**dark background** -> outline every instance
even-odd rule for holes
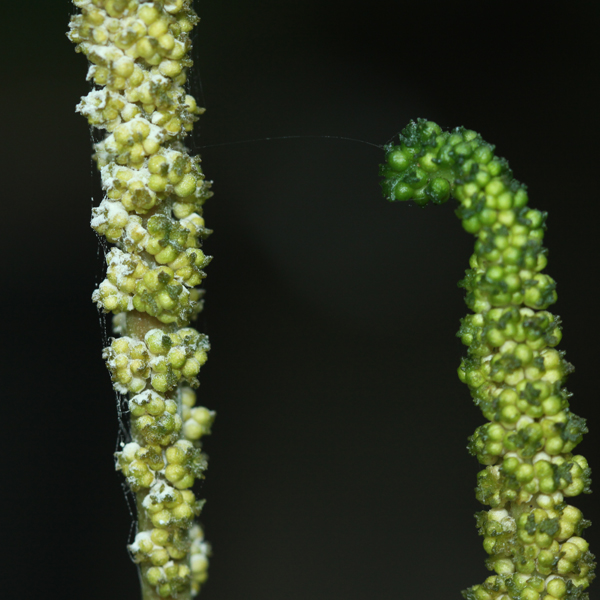
[[[373,146],[331,139],[289,139],[200,149],[206,175],[216,183],[205,217],[215,232],[206,247],[215,258],[208,270],[206,308],[197,327],[210,334],[213,349],[201,375],[201,402],[219,412],[213,435],[204,445],[212,460],[201,494],[209,500],[201,518],[215,551],[203,600],[324,600],[460,598],[460,590],[487,577],[473,515],[480,507],[472,494],[479,465],[465,450],[466,439],[483,420],[455,373],[464,350],[454,333],[466,309],[456,284],[466,267],[473,243],[454,216],[452,204],[423,210],[382,200],[376,171],[383,154]],[[383,145],[412,118],[425,116],[448,128],[461,124],[478,131],[509,159],[517,178],[528,184],[532,206],[549,211],[549,273],[558,281],[559,300],[554,309],[564,320],[563,348],[578,370],[570,382],[573,411],[587,418],[592,432],[579,447],[598,471],[600,421],[597,407],[599,215],[598,136],[598,8],[596,3],[407,2],[387,0],[354,5],[338,0],[203,1],[195,5],[203,20],[196,31],[194,93],[208,109],[194,135],[195,147],[268,136],[311,135],[348,136]],[[2,320],[3,407],[0,428],[3,445],[1,588],[8,598],[137,599],[136,571],[125,550],[132,521],[113,464],[118,425],[112,390],[100,355],[103,342],[90,294],[102,276],[103,261],[89,224],[91,195],[100,200],[91,164],[88,124],[73,108],[86,91],[86,63],[64,36],[71,11],[68,1],[4,3],[2,90],[0,102],[3,129]],[[587,533],[594,551],[600,553],[598,495],[574,501],[597,524]]]

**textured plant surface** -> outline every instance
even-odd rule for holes
[[[546,214],[528,207],[527,188],[514,179],[506,161],[494,156],[494,146],[484,142],[478,134],[460,127],[448,133],[432,122],[421,120],[410,123],[400,136],[399,144],[386,146],[386,163],[381,168],[383,192],[389,200],[414,200],[420,205],[445,202],[451,195],[461,203],[456,212],[466,231],[476,236],[475,250],[461,285],[466,289],[466,303],[473,313],[464,318],[458,334],[469,350],[458,371],[460,379],[468,385],[474,400],[489,422],[479,428],[470,439],[469,449],[486,468],[478,474],[477,499],[491,508],[476,515],[487,558],[487,568],[497,573],[462,593],[467,600],[587,600],[586,590],[593,578],[594,558],[581,534],[588,525],[580,510],[567,503],[566,499],[590,491],[590,470],[584,456],[571,454],[587,430],[583,419],[570,412],[565,380],[573,368],[555,348],[561,340],[560,319],[546,309],[556,301],[555,281],[543,272],[548,260],[542,244]]]
[[[202,307],[200,291],[194,288],[206,276],[202,269],[210,262],[199,247],[208,233],[202,217],[202,206],[211,193],[201,171],[199,158],[190,156],[182,141],[201,111],[184,89],[191,45],[189,34],[198,19],[189,0],[73,0],[82,11],[71,19],[69,37],[91,62],[88,74],[95,88],[76,106],[93,127],[106,130],[106,136],[93,147],[105,197],[93,211],[92,228],[113,245],[106,257],[108,274],[92,297],[102,311],[114,313],[113,326],[117,335],[103,353],[117,393],[129,395],[131,439],[117,454],[117,469],[121,470],[137,500],[137,536],[128,549],[140,567],[143,598],[190,598],[206,579],[209,549],[200,526],[192,524],[202,505],[190,489],[206,468],[206,456],[201,452],[200,439],[209,432],[215,414],[202,406],[195,407],[197,376],[209,349],[208,339],[188,325]]]

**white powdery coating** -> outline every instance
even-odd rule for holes
[[[127,220],[129,219],[129,214],[128,212],[119,201],[111,201],[106,197],[101,203],[98,208],[94,210],[91,222],[91,227],[95,229],[105,224],[109,223],[117,217],[120,216]]]
[[[108,296],[113,295],[122,295],[118,288],[111,283],[105,279],[101,283],[98,289],[94,290],[92,294],[92,301],[96,302],[101,304],[102,302],[100,295],[100,291],[101,292]]]
[[[108,266],[111,272],[111,275],[115,276],[117,283],[117,287],[123,283],[123,279],[133,274],[135,270],[135,266],[129,254],[122,251],[117,248],[113,248],[108,253],[107,258]]]
[[[164,6],[164,10],[169,13],[173,13],[177,12],[177,3],[172,1],[167,0]]]
[[[507,510],[503,509],[493,509],[488,512],[488,514],[490,519],[496,521],[500,522],[504,519],[509,516],[509,514]]]
[[[158,111],[155,111],[152,115],[152,121],[153,123],[158,125],[163,118],[164,120],[164,116]]]
[[[99,290],[106,296],[116,295],[119,299],[126,298],[127,300],[127,306],[126,310],[131,312],[134,308],[133,301],[133,297],[120,291],[119,289],[107,280],[104,280],[100,285]],[[92,300],[96,302],[103,307],[104,306],[100,297],[100,293],[96,298],[93,293]]]
[[[80,102],[76,107],[76,111],[87,117],[92,116],[95,120],[94,125],[96,128],[107,129],[107,124],[101,112],[107,105],[109,101],[116,101],[124,106],[120,110],[120,115],[125,122],[128,122],[140,113],[139,107],[134,103],[128,101],[124,95],[114,90],[109,91],[106,87],[99,90],[93,90],[85,96],[82,97]]]
[[[154,67],[150,73],[149,81],[153,84],[158,86],[167,87],[171,87],[172,83],[172,80],[159,73]]]
[[[150,125],[150,132],[147,138],[149,140],[161,144],[163,143],[166,137],[166,133],[164,129],[160,127],[149,121],[145,121]]]
[[[158,481],[153,485],[148,494],[143,500],[142,505],[147,509],[154,504],[156,504],[167,501],[172,501],[175,496],[175,488],[171,487],[164,481]]]
[[[122,239],[123,243],[132,246],[137,246],[141,249],[145,249],[148,242],[149,236],[146,230],[142,225],[142,222],[140,218],[136,216],[130,216],[128,223],[125,229],[125,234]],[[136,234],[134,237],[134,231]]]
[[[117,169],[126,169],[126,167],[115,167],[113,163],[112,163],[102,167],[101,172],[102,186],[104,190],[109,189],[115,185],[116,178],[112,173],[113,170]],[[141,182],[146,188],[151,175],[152,175],[146,166],[143,166],[138,169],[129,169],[129,171],[132,175],[130,179],[126,182],[129,184],[136,182]],[[149,191],[154,197],[155,193],[150,190]]]
[[[107,296],[116,296],[120,298],[124,297],[128,298],[127,310],[129,311],[133,310],[133,298],[121,292],[116,286],[106,279],[99,285],[101,286],[92,293],[92,301],[97,304],[103,309],[103,303],[101,293]]]
[[[103,203],[105,208],[107,212],[107,216],[109,220],[113,219],[118,216],[124,216],[127,218],[129,217],[129,213],[123,206],[121,202],[111,202],[104,200]]]
[[[174,82],[160,73],[155,66],[151,71],[143,71],[143,80],[136,89],[136,94],[149,94],[150,96],[154,96],[156,92],[178,91],[183,93],[183,87],[174,83]]]
[[[142,122],[150,127],[150,133],[148,137],[152,136],[162,143],[166,136],[162,128],[154,124],[150,121],[144,117],[139,114],[127,122],[131,125],[137,122]],[[162,132],[162,136],[160,135]]]
[[[134,461],[136,452],[142,447],[140,445],[134,442],[130,442],[123,447],[121,454],[124,459],[129,462]]]
[[[148,389],[141,393],[136,395],[130,400],[130,404],[136,404],[142,406],[154,400],[158,399],[162,399],[162,396],[156,392],[152,390]]]
[[[499,476],[500,474],[500,466],[498,465],[494,466],[492,466],[488,467],[490,473],[491,473],[495,476]],[[214,413],[214,411],[209,411],[212,413]]]
[[[129,102],[124,96],[119,96],[119,100],[120,98],[124,102],[124,106],[121,110],[121,116],[125,121],[129,121],[135,117],[140,111],[138,106],[134,103]]]
[[[152,370],[156,371],[160,371],[162,367],[166,366],[166,357],[159,355],[158,356],[153,354],[149,351],[150,357],[148,364]]]
[[[87,55],[90,60],[96,60],[99,62],[107,64],[114,62],[126,55],[122,51],[111,43],[110,42],[105,45],[91,44],[87,42],[82,42],[81,47],[83,52]]]
[[[504,528],[510,531],[516,531],[516,522],[514,518],[510,516],[506,509],[493,509],[488,512],[489,519],[501,523]]]
[[[99,157],[106,164],[100,169],[102,189],[109,190],[116,186],[117,179],[116,174],[118,171],[123,170],[131,176],[126,182],[128,186],[135,182],[142,183],[152,197],[156,196],[155,192],[148,188],[148,183],[152,174],[147,167],[147,161],[142,165],[136,168],[127,167],[113,163],[113,158],[118,155],[118,145],[115,140],[114,134],[112,134],[96,145],[96,150]],[[163,129],[153,124],[143,117],[137,116],[120,126],[125,127],[131,126],[137,122],[143,122],[151,129],[146,139],[152,141],[162,144],[166,135]]]
[[[113,170],[117,167],[115,167],[114,163],[109,163],[100,169],[102,189],[106,190],[112,188],[115,184],[116,177],[113,174]]]
[[[191,224],[194,227],[204,227],[204,221],[202,217],[197,213],[193,212],[188,216],[179,220],[179,223],[184,227],[190,229],[187,224]]]
[[[128,183],[130,184],[136,182],[140,182],[146,187],[147,187],[149,180],[152,175],[146,165],[140,168],[131,170],[133,174]],[[155,193],[152,191],[149,192],[155,197]]]
[[[160,154],[169,162],[171,166],[175,161],[175,160],[179,159],[184,156],[184,153],[170,148],[163,148]]]
[[[86,80],[89,81],[92,79],[95,73],[97,68],[95,65],[91,64],[90,63],[86,76]]]
[[[96,229],[108,223],[108,218],[107,211],[102,210],[102,202],[100,206],[97,210],[94,210],[92,214],[92,218],[90,222],[90,226],[94,229]]]
[[[110,140],[112,143],[107,149],[106,145],[106,141],[110,138],[107,138],[103,141],[95,145],[94,147],[96,151],[97,160],[100,164],[105,163],[111,162],[113,156],[115,156],[117,151],[116,143],[114,141],[114,137],[111,136]],[[103,186],[104,188],[104,181]]]
[[[151,531],[142,531],[136,535],[134,543],[130,544],[128,547],[131,552],[135,554],[140,551],[140,543],[144,541],[148,541],[155,545],[151,539]]]
[[[82,97],[80,102],[76,106],[76,111],[85,116],[88,117],[92,116],[95,120],[100,120],[102,115],[100,115],[101,112],[106,106],[109,94],[110,93],[104,88],[100,90],[93,90],[85,96]],[[104,129],[107,125],[103,125]]]
[[[103,351],[103,358],[107,359],[106,364],[110,371],[117,371],[117,358],[124,356],[127,358],[127,363],[126,368],[129,369],[131,364],[133,361],[129,355],[129,353],[116,353],[109,347]],[[120,454],[126,457],[128,456],[127,452],[131,453],[131,458],[128,459],[129,463],[134,457],[135,451],[141,447],[134,442],[132,442],[124,446],[123,450]],[[113,380],[113,388],[120,393],[125,394],[129,393],[130,389],[128,386]],[[144,386],[144,379],[134,377],[129,383],[130,385],[138,383]],[[126,340],[130,348],[136,341],[132,338],[124,335],[121,339]],[[97,289],[95,293],[99,291]]]

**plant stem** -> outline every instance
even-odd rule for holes
[[[198,19],[191,7],[191,0],[72,0],[82,11],[71,19],[69,37],[90,60],[88,76],[97,87],[76,107],[93,126],[107,131],[104,139],[93,146],[106,197],[93,211],[92,228],[114,245],[107,254],[107,276],[91,297],[102,311],[115,313],[115,332],[120,333],[103,352],[116,392],[128,394],[132,440],[117,453],[117,464],[136,496],[138,518],[136,540],[128,547],[140,567],[143,598],[190,598],[206,580],[209,551],[201,529],[192,522],[203,506],[191,490],[195,479],[203,477],[208,458],[201,451],[201,438],[208,433],[215,413],[195,404],[199,370],[207,359],[208,338],[188,326],[202,308],[201,292],[194,288],[206,277],[203,269],[211,260],[200,250],[204,238],[211,232],[203,226],[202,205],[212,194],[201,170],[199,157],[191,157],[183,141],[202,111],[185,88],[191,46],[190,33]]]
[[[384,194],[391,200],[414,200],[420,205],[444,203],[451,195],[460,202],[457,212],[465,230],[478,238],[462,286],[467,290],[466,303],[473,313],[464,318],[458,334],[469,350],[459,369],[459,378],[468,385],[475,402],[489,422],[477,429],[470,441],[469,449],[485,467],[478,475],[477,498],[491,509],[477,514],[477,522],[489,557],[486,564],[496,574],[462,593],[467,600],[587,600],[586,590],[594,576],[594,558],[581,534],[588,525],[580,510],[568,504],[565,499],[589,492],[590,470],[584,456],[571,454],[587,430],[584,420],[570,412],[565,382],[573,368],[555,348],[562,338],[559,318],[546,310],[557,300],[555,280],[543,273],[548,259],[543,243],[546,214],[528,207],[527,188],[514,179],[506,161],[494,155],[494,148],[474,132],[461,127],[445,133],[437,124],[421,119],[408,125],[399,137],[399,143],[386,147],[386,164],[381,166]]]

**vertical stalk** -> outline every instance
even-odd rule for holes
[[[188,0],[73,0],[82,11],[71,18],[69,37],[90,61],[88,75],[95,87],[76,107],[94,127],[106,130],[105,138],[93,146],[105,196],[93,213],[91,227],[113,245],[107,255],[108,275],[91,297],[101,310],[114,313],[115,337],[103,353],[116,391],[129,396],[132,440],[117,453],[117,468],[122,471],[136,497],[138,519],[136,540],[128,548],[139,565],[143,600],[167,598],[189,599],[207,578],[209,548],[200,527],[192,522],[202,508],[191,489],[195,479],[202,477],[208,460],[201,450],[201,438],[209,432],[215,414],[202,406],[195,406],[199,372],[209,349],[208,337],[188,326],[202,308],[201,292],[194,288],[206,277],[203,269],[211,260],[200,248],[209,232],[202,216],[202,205],[212,194],[200,167],[200,158],[191,156],[183,142],[202,110],[185,90],[187,68],[192,66],[190,32],[198,20]]]
[[[485,566],[496,574],[462,593],[467,600],[587,600],[587,589],[594,576],[594,558],[582,533],[589,523],[578,509],[565,500],[590,491],[590,470],[585,457],[571,453],[587,431],[585,420],[570,412],[565,380],[573,368],[555,348],[562,338],[560,319],[547,310],[556,300],[555,281],[543,272],[548,262],[543,242],[546,214],[528,207],[527,188],[514,179],[506,161],[494,155],[494,148],[474,132],[460,127],[445,133],[434,123],[422,120],[410,123],[400,135],[399,144],[387,146],[386,164],[381,167],[384,193],[389,200],[414,200],[420,205],[445,202],[452,194],[460,203],[456,212],[466,231],[476,236],[475,250],[461,285],[467,290],[466,303],[473,313],[464,318],[458,334],[469,350],[459,369],[459,378],[468,385],[475,402],[489,422],[479,428],[471,438],[469,449],[485,467],[478,475],[477,498],[491,509],[478,513],[477,520],[485,551],[490,555]]]

